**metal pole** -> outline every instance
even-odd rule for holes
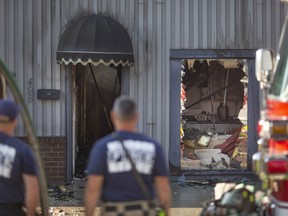
[[[226,104],[227,90],[227,87],[224,92],[224,100],[223,105],[225,108]],[[230,70],[229,68],[227,72],[225,86],[227,86],[228,82],[229,74]]]

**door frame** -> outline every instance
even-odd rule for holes
[[[75,161],[76,155],[75,151],[77,134],[76,133],[77,125],[75,124],[77,119],[76,118],[76,82],[75,84],[76,78],[76,65],[69,64],[64,66],[65,78],[65,105],[66,117],[65,115],[66,121],[65,123],[66,127],[66,156],[65,160],[66,164],[66,181],[71,182],[75,173]],[[121,76],[121,91],[120,95],[129,95],[130,91],[130,74],[133,69],[132,65],[128,66],[122,67]]]

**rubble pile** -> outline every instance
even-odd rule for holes
[[[230,134],[222,135],[214,134],[210,132],[202,131],[195,128],[189,128],[184,131],[184,135],[183,139],[184,147],[182,150],[181,168],[185,170],[194,169],[212,169],[216,170],[233,169],[245,169],[247,166],[247,138],[245,133],[239,129],[230,132]]]

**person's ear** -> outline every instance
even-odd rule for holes
[[[139,119],[139,113],[135,113],[135,121],[138,121]]]
[[[17,118],[15,118],[12,122],[14,129],[16,127],[18,122]]]
[[[114,124],[115,118],[115,112],[113,111],[111,111],[110,114],[111,119]]]

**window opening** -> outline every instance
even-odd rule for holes
[[[181,170],[230,170],[234,169],[243,170],[247,169],[247,114],[248,70],[247,61],[244,59],[183,59],[181,67],[180,117],[180,137],[181,143],[180,147],[181,153]]]

